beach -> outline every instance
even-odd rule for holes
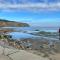
[[[3,32],[1,32],[0,37],[0,55],[1,59],[0,57],[1,60],[7,59],[5,60],[54,60],[55,59],[56,60],[60,58],[56,55],[60,55],[60,50],[59,52],[60,48],[60,44],[58,32],[57,32],[53,31],[55,32],[51,31],[53,32],[49,31],[51,32],[47,31],[45,31],[41,30],[43,31],[37,30],[30,30],[32,31],[28,30],[24,30],[24,28],[21,32],[19,29],[19,31],[13,28],[15,30],[12,31],[8,30],[10,32],[6,32],[7,29],[5,27],[6,30],[3,29]],[[12,28],[10,29],[12,30]],[[6,33],[3,33],[4,32]]]
[[[0,47],[0,60],[48,60],[48,58],[44,58],[40,56],[27,52],[24,50],[13,49],[9,48],[5,48],[4,55],[2,55],[3,51],[3,47],[1,45]]]

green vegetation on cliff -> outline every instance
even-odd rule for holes
[[[29,24],[25,23],[18,22],[5,20],[4,19],[0,19],[0,27],[29,27]]]

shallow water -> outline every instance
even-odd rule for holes
[[[40,31],[53,32],[57,32],[58,30],[58,28],[54,27],[53,28],[45,27],[4,27],[0,28],[1,29],[13,29],[18,32],[12,32],[8,33],[8,34],[12,35],[12,38],[15,39],[16,39],[29,38],[37,37],[38,39],[39,36],[32,35],[29,33],[35,33]],[[19,32],[17,31],[21,31]]]
[[[36,36],[30,34],[19,32],[11,32],[7,34],[12,35],[13,40],[14,39],[18,39],[27,38],[32,38]]]

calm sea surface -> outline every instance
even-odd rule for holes
[[[58,29],[60,28],[54,27],[2,27],[4,28],[0,28],[1,29],[13,29],[17,31],[22,31],[23,32],[12,32],[11,32],[7,34],[13,35],[11,36],[15,39],[25,38],[29,38],[36,37],[35,35],[32,35],[28,33],[25,33],[28,32],[28,31],[33,32],[41,31],[52,32],[58,32]],[[24,33],[23,31],[25,31],[27,31],[25,32]]]
[[[18,30],[19,32],[19,30],[32,31],[38,30],[41,31],[45,31],[49,32],[47,31],[52,32],[57,32],[59,28],[57,27],[3,27],[2,29],[6,28]]]

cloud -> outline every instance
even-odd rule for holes
[[[9,10],[7,11],[19,10],[29,10],[36,11],[47,10],[51,10],[55,11],[56,10],[60,10],[60,2],[47,4],[48,3],[39,3],[41,2],[37,3],[23,3],[17,4],[14,2],[13,4],[9,3],[2,3],[2,0],[0,0],[0,10],[5,11]],[[26,0],[24,0],[24,1],[25,1]]]

